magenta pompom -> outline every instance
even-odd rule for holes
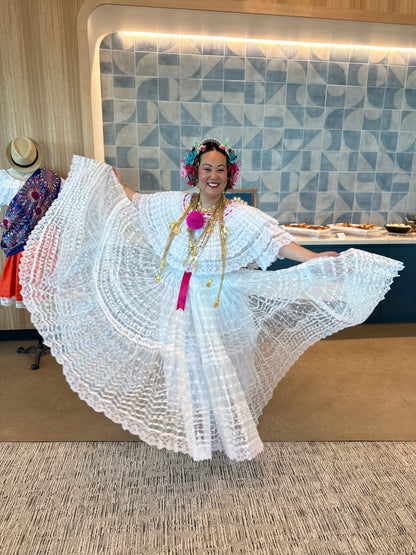
[[[202,213],[196,210],[190,212],[186,218],[186,222],[189,229],[196,230],[202,228],[204,224],[204,217]]]

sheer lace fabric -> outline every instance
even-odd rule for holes
[[[11,202],[13,198],[25,182],[11,176],[5,169],[0,169],[0,206],[7,205]]]
[[[257,429],[258,418],[278,383],[298,357],[314,342],[345,327],[361,323],[384,296],[402,264],[396,261],[352,249],[335,258],[321,258],[284,270],[268,271],[241,269],[254,262],[264,269],[277,257],[281,246],[293,240],[273,219],[250,207],[235,204],[226,217],[228,253],[225,278],[218,309],[213,309],[220,278],[216,276],[210,289],[205,286],[219,259],[219,238],[214,234],[203,253],[198,270],[191,278],[185,310],[176,310],[176,306],[187,248],[186,226],[174,239],[160,284],[155,281],[172,219],[178,220],[183,210],[184,193],[165,193],[153,195],[135,195],[133,205],[127,200],[110,167],[98,161],[75,157],[64,190],[32,233],[23,254],[20,270],[23,297],[34,323],[59,362],[72,389],[91,406],[150,444],[190,454],[196,460],[210,458],[214,450],[223,450],[231,459],[242,460],[255,457],[263,448]]]

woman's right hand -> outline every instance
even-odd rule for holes
[[[132,200],[133,196],[136,192],[125,184],[123,181],[121,176],[118,170],[113,166],[112,167],[115,175],[123,188],[124,191],[126,195],[130,201]]]

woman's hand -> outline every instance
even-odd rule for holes
[[[122,186],[126,185],[124,184],[121,176],[118,170],[113,166],[112,167],[113,171],[119,181]]]
[[[126,195],[130,201],[132,200],[133,196],[136,192],[126,185],[123,181],[121,176],[119,172],[116,168],[112,166],[115,175],[123,188],[124,191]]]
[[[341,254],[335,251],[324,251],[326,252],[318,253],[314,253],[314,258],[325,257],[336,257],[340,255]]]

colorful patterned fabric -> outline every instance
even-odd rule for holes
[[[21,287],[19,279],[19,267],[20,261],[23,251],[11,255],[6,258],[0,280],[0,305],[10,306],[14,305],[17,308],[23,308],[24,306],[23,299],[21,293]]]
[[[24,184],[9,205],[4,215],[3,221],[0,225],[4,230],[1,242],[1,247],[7,256],[9,256],[23,250],[29,235],[39,220],[41,219],[57,196],[59,192],[61,184],[61,178],[51,170],[46,168],[39,168]]]

